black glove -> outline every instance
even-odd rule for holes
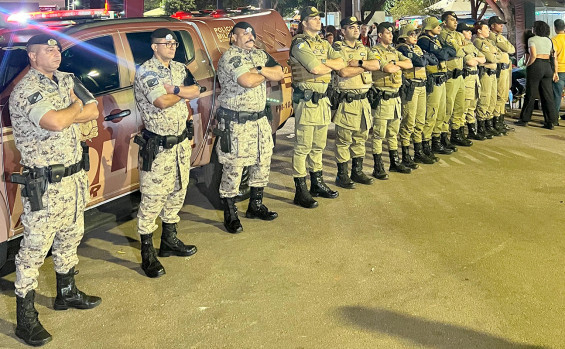
[[[74,87],[73,90],[78,99],[80,99],[84,105],[91,101],[95,99],[93,95],[89,92],[79,79],[75,76],[73,76]]]

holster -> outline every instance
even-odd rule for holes
[[[83,151],[82,155],[82,159],[83,169],[88,172],[90,170],[90,166],[89,147],[86,142],[82,141],[81,142],[81,146]]]
[[[139,155],[142,159],[142,171],[151,171],[153,162],[158,154],[159,148],[159,140],[154,137],[150,138],[146,138],[141,134],[137,134],[134,139],[134,142],[139,145]]]
[[[367,97],[372,109],[376,109],[379,105],[382,99],[382,91],[379,91],[375,86],[371,86],[371,87],[367,93]]]
[[[220,138],[219,139],[220,144],[220,148],[223,153],[231,153],[231,133],[230,128],[231,118],[228,112],[224,108],[219,108],[217,112],[216,116],[219,121],[224,123],[224,129],[220,130],[217,126],[213,131],[214,135]]]
[[[406,79],[405,79],[399,91],[401,99],[403,103],[411,101],[413,97],[415,91],[416,85],[412,80]]]
[[[302,100],[306,101],[306,102],[311,100],[313,104],[318,104],[319,100],[327,96],[327,93],[322,93],[316,92],[312,90],[303,90],[299,88],[294,86],[293,89],[293,102],[295,103],[299,103],[301,99]]]
[[[482,78],[486,71],[485,67],[483,66],[478,66],[478,72],[479,78]]]
[[[340,94],[334,88],[330,87],[329,87],[326,93],[329,99],[331,107],[331,110],[337,110],[338,107],[340,103]]]
[[[497,80],[499,77],[500,79],[500,73],[501,75],[502,68],[500,64],[497,64],[496,75]]]
[[[24,169],[23,174],[15,173],[11,174],[11,182],[23,185],[22,186],[21,193],[22,197],[27,197],[30,203],[31,211],[36,211],[43,210],[42,198],[47,188],[48,181],[46,177],[40,175],[36,172]]]

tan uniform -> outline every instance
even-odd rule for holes
[[[508,39],[501,34],[496,34],[491,31],[489,38],[500,51],[500,64],[508,67],[500,70],[500,74],[497,80],[497,100],[496,107],[494,111],[494,116],[497,117],[505,114],[506,110],[505,107],[509,97],[509,91],[511,84],[511,75],[512,65],[510,59],[510,55],[514,54],[516,51],[515,47],[510,43]]]
[[[382,154],[382,139],[386,138],[388,145],[389,151],[398,150],[398,144],[397,137],[400,125],[400,119],[402,114],[401,101],[398,92],[402,84],[402,70],[392,74],[381,71],[373,71],[373,83],[377,90],[382,91],[384,95],[376,109],[373,110],[374,120],[372,148],[373,154]],[[391,46],[385,47],[380,43],[372,48],[373,52],[380,57],[380,64],[382,68],[393,61],[401,61],[409,59]]]
[[[335,114],[333,120],[336,126],[336,161],[339,163],[347,162],[352,158],[365,157],[365,143],[368,137],[369,130],[372,126],[372,118],[370,105],[366,97],[361,99],[356,99],[349,102],[343,99],[338,106]],[[366,94],[372,84],[372,75],[370,71],[366,71],[361,74],[350,78],[342,78],[335,74],[332,84],[333,88],[340,94],[345,94],[349,93],[356,96]],[[357,41],[354,47],[350,47],[344,42],[339,41],[334,44],[334,49],[340,53],[344,61],[348,62],[352,60],[375,60],[377,57],[369,48],[364,46],[361,41]]]
[[[497,97],[497,90],[496,67],[500,59],[499,49],[493,45],[491,41],[485,38],[475,38],[474,45],[486,56],[486,64],[483,65],[486,69],[485,73],[480,78],[480,85],[481,85],[477,107],[477,116],[479,120],[489,120],[493,118],[495,107],[496,109]]]
[[[332,48],[328,41],[321,39],[317,34],[314,38],[303,33],[294,37],[291,46],[289,62],[291,68],[294,89],[293,100],[293,106],[295,114],[295,139],[293,157],[293,169],[294,177],[298,178],[307,176],[307,168],[314,173],[322,170],[322,154],[326,144],[328,126],[331,120],[330,100],[326,97],[320,97],[316,104],[310,97],[315,92],[324,95],[331,80],[331,74],[316,75],[309,72],[327,60],[341,58],[340,54]],[[305,91],[304,96],[300,96],[298,91]]]
[[[221,142],[217,142],[217,152],[219,161],[223,166],[222,178],[219,190],[220,198],[230,198],[238,195],[243,170],[244,166],[250,166],[249,173],[249,186],[254,187],[264,187],[268,184],[273,146],[272,131],[269,121],[265,115],[256,120],[249,120],[245,122],[238,122],[234,120],[230,121],[231,145],[231,151],[226,153],[221,150]],[[236,82],[238,78],[253,68],[266,65],[268,58],[267,54],[262,50],[257,49],[247,50],[232,45],[221,57],[218,64],[218,75],[222,91],[218,98],[221,107],[231,111],[251,113],[264,112],[266,104],[266,81],[253,88],[244,88]],[[222,120],[219,127],[223,132],[226,123]]]
[[[189,178],[191,151],[191,143],[188,138],[169,149],[161,147],[152,165],[151,171],[140,171],[140,189],[142,197],[138,213],[138,233],[143,234],[150,234],[158,228],[154,220],[160,215],[162,222],[174,224],[180,221],[178,214],[183,205]],[[163,136],[171,135],[180,136],[186,128],[186,122],[188,115],[188,108],[184,98],[169,108],[161,109],[153,105],[154,101],[167,93],[164,87],[165,83],[176,86],[182,86],[186,75],[185,65],[171,60],[167,69],[157,58],[153,57],[141,65],[137,71],[135,77],[134,89],[136,102],[146,129],[156,134]]]
[[[84,209],[88,199],[88,177],[84,170],[64,178],[59,183],[49,183],[42,199],[44,210],[32,211],[28,197],[22,197],[23,209],[21,220],[24,227],[24,235],[15,261],[16,267],[15,293],[22,298],[37,287],[37,279],[39,270],[51,245],[55,270],[58,274],[65,274],[78,263],[77,248],[84,233]],[[51,165],[61,164],[67,167],[80,162],[82,158],[82,149],[80,145],[81,135],[78,124],[73,124],[61,131],[49,131],[38,125],[41,119],[48,111],[68,108],[71,104],[70,92],[74,86],[72,74],[55,71],[53,76],[57,83],[33,68],[31,69],[15,87],[10,97],[9,104],[15,143],[21,155],[21,164],[28,168],[45,168]]]
[[[475,124],[476,120],[475,116],[475,112],[479,95],[479,91],[480,83],[479,85],[478,67],[471,67],[466,65],[465,68],[466,73],[465,82],[465,118],[464,122],[471,124]],[[465,63],[470,59],[478,57],[484,57],[484,54],[475,47],[472,42],[465,40],[463,47],[462,47],[466,54],[464,59]],[[464,123],[459,125],[459,127],[464,126]]]
[[[440,34],[442,42],[451,46],[456,50],[456,57],[447,61],[448,79],[446,83],[446,116],[444,124],[442,127],[442,132],[448,132],[450,122],[452,129],[458,129],[464,121],[465,95],[465,88],[464,79],[462,75],[463,65],[463,57],[466,55],[462,48],[464,41],[464,35],[454,30],[449,30],[444,26]],[[452,76],[459,75],[455,78]]]

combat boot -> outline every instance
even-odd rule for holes
[[[348,189],[353,189],[355,188],[355,184],[351,178],[350,179],[347,166],[347,162],[342,162],[344,163],[337,163],[338,170],[336,178],[336,185],[343,188]]]
[[[477,132],[477,124],[475,123],[469,123],[467,124],[468,128],[468,138],[471,139],[478,140],[482,141],[486,139],[483,133],[483,135],[482,135]]]
[[[432,137],[432,151],[435,153],[441,154],[448,155],[453,153],[453,150],[445,147],[442,143],[440,139],[440,137]]]
[[[479,120],[477,121],[478,127],[478,136],[484,139],[491,139],[493,138],[492,134],[486,131],[486,120]]]
[[[373,176],[374,177],[380,180],[387,180],[389,177],[384,168],[384,165],[382,161],[382,157],[381,154],[373,154],[374,162],[374,170],[372,174]]]
[[[435,161],[431,158],[424,154],[423,150],[423,146],[422,143],[414,143],[414,162],[418,163],[429,164],[433,164]]]
[[[493,121],[494,122],[496,126],[495,127],[498,132],[502,135],[506,136],[508,131],[506,127],[505,126],[504,120],[504,116],[500,115],[500,116],[494,118]]]
[[[161,241],[159,251],[159,257],[168,257],[172,255],[179,256],[191,256],[197,252],[196,246],[192,245],[186,245],[180,240],[177,237],[176,223],[168,223],[162,222],[162,230]]]
[[[224,226],[228,232],[232,234],[236,234],[242,232],[243,228],[240,221],[238,217],[238,213],[237,208],[235,204],[235,196],[230,198],[222,198],[224,209]]]
[[[35,291],[33,290],[27,292],[25,297],[16,296],[17,306],[17,310],[16,314],[17,318],[17,326],[14,333],[27,344],[33,346],[41,346],[51,341],[52,337],[39,321],[38,317],[38,313],[34,306]]]
[[[485,130],[487,134],[491,134],[493,136],[501,136],[501,135],[493,126],[493,124],[494,118],[490,118],[492,119],[485,120]]]
[[[318,202],[313,199],[310,193],[307,188],[306,181],[306,177],[295,177],[294,180],[296,191],[294,198],[294,203],[301,206],[305,208],[313,208],[318,207]]]
[[[439,162],[439,158],[435,156],[435,155],[432,150],[432,148],[430,144],[431,141],[427,140],[429,141],[424,141],[422,142],[423,148],[423,153],[429,158],[435,162]]]
[[[410,147],[408,146],[402,146],[402,165],[412,169],[416,169],[420,166],[416,164],[412,158],[410,154]]]
[[[57,295],[54,302],[54,310],[65,310],[70,307],[78,309],[90,309],[98,306],[101,302],[101,298],[96,296],[90,296],[77,289],[74,277],[79,271],[75,272],[75,268],[73,266],[67,273],[63,274],[56,273],[57,289]]]
[[[399,157],[398,152],[397,150],[390,150],[389,152],[389,156],[390,162],[389,171],[402,173],[407,174],[411,173],[411,169],[402,164]]]
[[[505,119],[504,115],[501,115],[500,118],[502,126],[507,132],[510,132],[515,131],[515,128],[512,127],[505,123]]]
[[[442,132],[440,136],[440,141],[444,148],[447,149],[451,149],[453,153],[458,151],[458,148],[450,142],[449,132]]]
[[[355,182],[362,184],[369,185],[373,183],[373,178],[370,177],[366,175],[363,171],[363,157],[352,158],[352,166],[351,179]]]
[[[467,147],[473,145],[472,141],[469,140],[464,137],[464,129],[465,128],[461,127],[460,128],[451,130],[451,140],[450,138],[451,143],[456,145],[463,146]]]
[[[465,133],[465,127],[463,126],[461,126],[458,130],[460,137],[465,143],[470,144],[467,146],[472,146],[473,144],[473,142],[469,139],[468,138]]]
[[[270,221],[275,219],[279,216],[277,213],[269,210],[262,202],[263,197],[264,189],[263,187],[250,187],[250,198],[248,208],[246,212],[246,218],[258,218],[262,220]]]
[[[161,276],[165,274],[165,270],[162,265],[157,258],[156,252],[153,246],[152,238],[153,234],[141,234],[141,252],[142,262],[141,267],[147,276],[151,278],[156,278]]]
[[[310,194],[314,197],[320,196],[324,198],[331,198],[329,199],[337,198],[339,195],[338,191],[334,191],[329,188],[325,183],[323,179],[322,171],[317,171],[315,172],[310,172],[311,183]]]

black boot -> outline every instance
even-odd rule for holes
[[[451,149],[453,153],[458,151],[458,148],[450,142],[449,132],[443,132],[442,134],[441,132],[440,141],[441,143],[445,149]]]
[[[488,120],[485,120],[485,130],[487,134],[491,134],[493,136],[501,136],[501,135],[493,126],[493,124],[494,118],[492,118]]]
[[[469,139],[468,138],[465,134],[465,127],[463,126],[461,126],[458,130],[460,137],[465,143],[470,144],[467,146],[472,146],[473,144],[473,142]]]
[[[508,129],[505,124],[504,121],[504,117],[502,114],[494,119],[495,121],[497,131],[502,135],[506,136],[508,131]]]
[[[434,155],[436,154],[433,153],[431,145],[431,141],[427,140],[429,141],[424,141],[422,142],[423,148],[423,152],[425,155],[426,156],[435,162],[439,162],[439,158]]]
[[[26,344],[33,346],[41,346],[51,341],[52,337],[42,325],[39,321],[38,317],[38,313],[34,306],[35,291],[31,290],[23,297],[16,296],[17,306],[17,326],[15,332],[16,336],[23,340]]]
[[[370,177],[366,175],[363,171],[363,157],[352,158],[352,166],[351,179],[355,182],[362,184],[369,185],[373,183],[373,178]]]
[[[258,218],[262,220],[270,221],[276,219],[279,215],[275,212],[267,210],[269,209],[262,203],[264,188],[262,187],[251,187],[250,192],[250,198],[248,208],[246,212],[246,218]]]
[[[431,158],[424,154],[423,150],[423,146],[422,143],[414,143],[414,162],[418,163],[429,164],[433,164],[435,161]]]
[[[331,198],[329,199],[337,198],[339,194],[338,191],[334,191],[329,188],[325,183],[323,179],[322,171],[318,171],[316,172],[310,172],[311,183],[310,194],[314,197],[320,196],[324,198]]]
[[[502,126],[507,132],[515,131],[515,128],[512,127],[505,123],[505,119],[504,115],[501,115],[500,118]]]
[[[344,163],[337,163],[338,170],[336,178],[336,185],[343,188],[348,189],[353,189],[355,188],[355,184],[351,178],[350,179],[347,166],[347,162],[342,162]]]
[[[57,295],[54,302],[54,310],[65,310],[70,307],[78,309],[90,309],[98,306],[101,302],[101,297],[89,296],[77,289],[74,277],[79,271],[75,272],[75,268],[73,267],[65,274],[56,273],[57,287]]]
[[[185,245],[182,241],[177,238],[176,223],[168,223],[162,222],[162,229],[161,242],[159,252],[159,257],[168,257],[172,255],[179,256],[190,256],[196,253],[198,249],[193,245]]]
[[[408,146],[402,146],[402,165],[412,169],[416,169],[420,166],[416,164],[410,155],[410,147]]]
[[[483,135],[482,135],[477,132],[477,127],[476,123],[469,123],[467,124],[468,128],[468,138],[471,139],[478,140],[482,141],[486,139],[483,133]]]
[[[432,151],[435,153],[448,155],[453,153],[453,150],[445,147],[442,143],[440,137],[432,137]]]
[[[464,137],[464,129],[465,128],[461,127],[460,128],[451,130],[451,140],[450,138],[451,143],[456,145],[463,146],[467,147],[473,145],[472,141],[469,140]]]
[[[147,276],[151,278],[156,278],[161,276],[165,274],[165,270],[162,265],[157,258],[156,252],[153,246],[152,238],[153,234],[141,234],[141,252],[142,262],[141,267]]]
[[[411,169],[402,164],[399,157],[398,152],[397,150],[390,150],[389,152],[389,156],[390,162],[389,171],[403,173],[407,174],[411,173]]]
[[[479,120],[477,121],[478,127],[478,135],[484,139],[491,139],[493,138],[492,134],[486,131],[486,120]]]
[[[305,208],[313,208],[318,207],[318,202],[312,198],[310,193],[307,188],[306,181],[306,177],[295,177],[294,179],[296,191],[294,199],[294,203],[301,206]]]
[[[382,157],[381,154],[373,154],[374,162],[374,170],[372,174],[373,176],[374,177],[380,180],[387,180],[389,177],[384,168],[384,165],[382,161]]]
[[[237,208],[235,204],[235,196],[230,198],[222,198],[224,209],[224,226],[228,232],[232,234],[236,234],[242,232],[243,228],[240,221],[238,217]]]

